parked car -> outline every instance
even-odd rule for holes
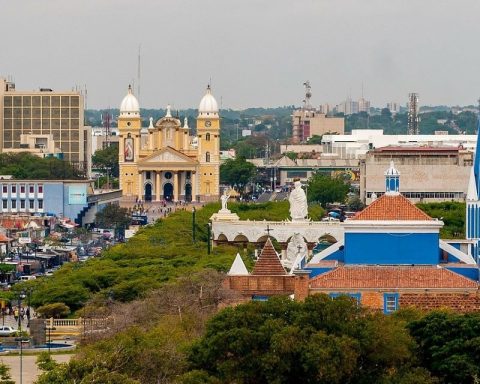
[[[17,330],[12,327],[8,326],[0,326],[0,336],[13,336],[15,333],[16,335]]]

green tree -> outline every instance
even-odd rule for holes
[[[319,202],[324,208],[327,204],[336,202],[341,203],[345,201],[350,188],[349,184],[345,182],[343,178],[339,177],[330,177],[320,173],[316,173],[308,180],[308,193],[307,197],[309,202]]]
[[[57,318],[64,317],[70,314],[70,308],[66,305],[63,303],[50,303],[52,304],[48,304],[38,307],[36,311],[41,317],[46,318],[52,318],[50,317]]]
[[[116,204],[107,204],[101,211],[97,212],[95,218],[95,222],[98,227],[105,228],[118,228],[127,227],[130,223],[131,219],[127,208],[123,208]]]
[[[16,381],[12,380],[10,373],[10,367],[5,364],[6,363],[0,362],[0,384],[15,384],[15,382]]]
[[[322,142],[322,136],[318,135],[314,135],[308,139],[308,144],[321,144]]]
[[[231,185],[237,184],[237,185],[241,184],[244,186],[250,182],[251,182],[255,175],[256,168],[253,164],[249,162],[243,157],[238,157],[235,159],[229,159],[223,163],[220,167],[220,182]]]
[[[119,150],[118,145],[109,145],[111,146],[104,148],[106,149],[97,150],[92,157],[92,167],[101,171],[105,173],[108,171],[111,176],[115,177],[119,177],[119,162],[118,164]]]
[[[423,366],[446,383],[471,384],[478,383],[480,379],[480,366],[478,362],[480,358],[480,313],[461,314],[445,311],[438,311],[428,314],[420,320],[411,322],[408,326],[411,334],[418,344],[420,360]]]
[[[212,382],[216,379],[223,383],[316,383],[369,383],[386,382],[402,369],[402,376],[415,373],[414,345],[402,322],[392,317],[367,312],[358,307],[355,301],[345,296],[333,299],[325,295],[314,295],[307,298],[304,303],[294,302],[287,298],[271,298],[266,302],[252,302],[223,310],[208,323],[205,335],[190,348],[188,355],[189,366],[204,383]],[[186,375],[184,383],[191,382],[191,373]],[[427,377],[423,383],[433,383]],[[417,371],[417,377],[426,377]]]

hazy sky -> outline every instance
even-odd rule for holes
[[[138,48],[141,43],[141,76],[140,103],[142,107],[164,108],[167,103],[179,108],[196,107],[211,77],[215,97],[226,108],[261,106],[299,105],[303,98],[303,81],[311,80],[314,106],[326,102],[336,104],[348,96],[359,98],[364,83],[364,96],[377,106],[384,106],[389,100],[405,103],[409,92],[419,92],[421,105],[463,105],[476,103],[480,93],[480,0],[158,0],[0,0],[0,76],[12,76],[19,90],[49,87],[59,90],[71,89],[75,85],[88,88],[88,108],[118,107],[130,82],[137,81]]]

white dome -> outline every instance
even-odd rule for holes
[[[394,163],[393,161],[390,162],[390,166],[385,172],[385,176],[399,176],[400,174],[400,172],[395,168]]]
[[[210,84],[207,88],[206,94],[204,96],[201,100],[199,106],[198,111],[199,109],[199,116],[204,117],[218,117],[218,111],[219,111],[217,102],[216,100],[211,93]]]
[[[139,103],[136,97],[133,95],[131,86],[129,84],[128,92],[127,94],[122,101],[120,107],[120,117],[139,117],[140,115],[140,110]]]

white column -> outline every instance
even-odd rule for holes
[[[160,201],[160,197],[161,193],[160,189],[161,187],[161,171],[156,171],[156,181],[155,185],[156,201]]]
[[[192,202],[194,202],[196,201],[197,191],[196,171],[192,171],[191,174],[191,182],[192,198]]]
[[[142,172],[139,172],[138,177],[139,178],[138,183],[138,199],[140,200],[142,199],[143,191],[143,176]]]
[[[179,191],[178,175],[178,171],[174,171],[173,175],[174,177],[174,197],[173,195],[174,201],[178,201]]]

